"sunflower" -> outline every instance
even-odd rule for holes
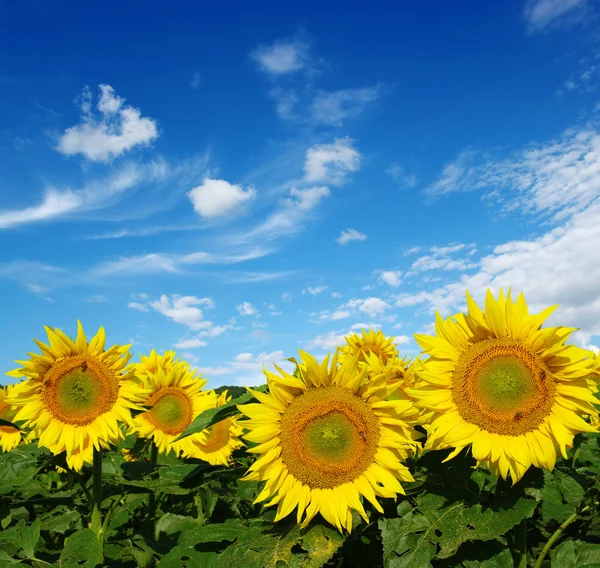
[[[11,426],[5,425],[0,425],[0,449],[4,452],[8,452],[15,448],[20,443],[22,434],[20,430]],[[10,404],[6,403],[5,399],[13,389],[13,385],[7,385],[7,386],[0,388],[0,419],[10,422],[13,422],[18,409],[12,408]]]
[[[367,381],[366,370],[360,371],[357,366],[359,355],[346,356],[339,366],[337,350],[329,367],[329,354],[320,365],[311,355],[300,351],[303,362],[298,363],[299,378],[294,378],[275,365],[282,377],[265,370],[269,389],[269,394],[247,389],[260,403],[237,406],[248,419],[241,424],[250,431],[244,436],[247,441],[258,444],[248,450],[260,455],[243,479],[267,482],[255,503],[271,498],[267,506],[278,505],[275,522],[285,517],[297,507],[297,521],[305,527],[318,512],[341,531],[352,529],[352,508],[368,522],[368,518],[360,498],[364,496],[378,511],[384,512],[375,497],[395,497],[404,491],[399,481],[413,481],[411,474],[401,462],[407,448],[417,446],[406,420],[414,415],[414,406],[408,401],[386,401],[386,397],[393,389],[383,376]]]
[[[150,373],[154,373],[161,367],[165,372],[171,369],[180,360],[175,358],[176,354],[174,350],[165,351],[163,355],[159,355],[153,348],[148,356],[140,354],[140,363],[131,363],[130,365],[135,371],[135,375],[142,380]]]
[[[243,433],[243,428],[238,421],[239,416],[234,416],[225,419],[219,422],[197,434],[192,435],[191,439],[194,445],[193,451],[185,457],[201,459],[213,465],[228,465],[233,451],[244,446],[239,436]],[[227,396],[227,391],[223,391],[218,398],[214,398],[214,409],[222,406],[232,398]]]
[[[371,329],[367,332],[363,328],[360,335],[353,333],[345,337],[347,344],[340,348],[340,362],[347,356],[359,355],[359,367],[365,364],[369,353],[375,354],[385,366],[389,360],[397,358],[398,354],[393,337],[387,337],[380,331],[375,332]]]
[[[559,452],[565,457],[576,433],[596,430],[587,420],[597,423],[598,413],[594,407],[597,384],[589,377],[598,370],[598,361],[589,358],[589,351],[564,343],[575,328],[562,327],[542,328],[542,324],[557,306],[550,307],[538,314],[530,314],[522,293],[514,302],[509,291],[506,298],[501,288],[498,300],[487,290],[484,312],[480,309],[467,292],[468,315],[460,313],[445,320],[436,314],[436,336],[416,335],[416,340],[430,357],[416,369],[417,383],[408,392],[424,410],[424,420],[428,433],[425,449],[455,448],[448,460],[469,445],[478,466],[486,461],[491,472],[516,483],[531,466],[553,470]]]
[[[78,447],[71,455],[67,455],[66,460],[68,467],[72,470],[78,472],[82,469],[84,465],[92,465],[93,461],[93,446],[87,442],[82,452]],[[65,469],[59,466],[56,466],[56,470],[60,473],[66,473]]]
[[[50,345],[35,340],[43,355],[30,353],[30,360],[16,361],[23,366],[6,374],[13,377],[29,377],[24,381],[17,384],[6,399],[6,403],[21,407],[13,419],[24,422],[24,426],[34,428],[39,436],[38,446],[44,446],[56,454],[66,450],[67,460],[80,459],[75,456],[84,452],[86,448],[100,448],[116,442],[123,436],[119,423],[132,424],[130,409],[134,408],[144,392],[124,369],[130,357],[128,345],[124,346],[115,345],[105,351],[105,333],[102,326],[88,344],[81,322],[78,321],[78,333],[75,341],[66,336],[61,330],[45,327]]]
[[[192,371],[187,363],[177,362],[166,372],[160,365],[155,372],[148,371],[144,383],[149,390],[146,398],[141,405],[152,408],[137,415],[134,419],[135,428],[140,436],[144,438],[152,438],[160,452],[168,453],[173,449],[177,455],[183,453],[188,454],[193,448],[193,444],[189,436],[178,441],[174,442],[178,437],[202,411],[214,407],[214,400],[217,396],[212,392],[202,391],[202,387],[206,385],[206,380],[199,377]]]
[[[388,398],[392,399],[397,398],[406,398],[406,389],[412,387],[415,381],[415,374],[414,370],[419,362],[418,359],[414,361],[406,356],[402,358],[395,356],[387,361],[387,364],[383,364],[380,358],[373,353],[369,353],[362,364],[367,370],[367,374],[369,378],[374,378],[380,375],[385,375],[386,381],[388,385],[393,385],[396,387],[394,391]]]

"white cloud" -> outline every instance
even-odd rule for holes
[[[160,161],[143,166],[138,166],[130,163],[123,166],[107,178],[90,181],[80,189],[74,190],[68,188],[59,190],[53,187],[46,188],[40,204],[16,210],[0,210],[0,229],[10,228],[17,226],[40,221],[46,221],[72,213],[99,209],[112,204],[128,191],[143,182],[152,183],[167,177],[168,169]]]
[[[524,10],[524,17],[531,31],[540,31],[552,24],[553,25],[557,23],[567,15],[573,12],[576,8],[583,9],[586,4],[586,0],[528,0],[525,5]]]
[[[515,297],[521,290],[532,307],[531,311],[558,303],[560,307],[553,315],[551,320],[564,325],[578,327],[589,336],[600,335],[600,297],[597,284],[600,278],[600,264],[597,260],[600,247],[600,197],[584,211],[576,214],[567,222],[534,239],[508,242],[497,246],[493,252],[480,260],[477,272],[463,276],[460,281],[431,291],[422,291],[413,295],[403,294],[396,297],[396,305],[400,307],[426,304],[431,311],[437,309],[446,316],[451,310],[464,305],[464,292],[467,288],[477,299],[482,300],[486,287],[490,287],[496,295],[501,285],[505,290],[512,285]]]
[[[181,255],[165,253],[151,253],[143,255],[128,257],[124,257],[114,261],[105,261],[91,270],[90,274],[95,277],[108,276],[118,274],[148,274],[165,272],[170,273],[180,273],[185,265],[206,264],[233,264],[263,257],[271,253],[271,249],[252,248],[247,251],[235,254],[218,254],[202,251]]]
[[[86,301],[90,303],[100,303],[109,302],[108,298],[104,295],[96,294],[98,295],[93,295],[86,297]]]
[[[217,367],[210,367],[198,368],[201,372],[205,373],[207,377],[217,376],[234,375],[234,385],[255,386],[266,383],[266,378],[263,371],[263,366],[268,370],[277,373],[272,364],[277,363],[281,368],[290,373],[294,370],[294,364],[285,360],[284,351],[275,351],[270,353],[263,352],[255,356],[251,353],[241,353],[234,357],[232,361],[228,362],[221,366]]]
[[[344,334],[337,332],[330,332],[320,335],[313,339],[306,342],[305,347],[307,349],[312,349],[317,348],[329,351],[333,350],[337,347],[345,344]]]
[[[384,313],[390,306],[388,303],[381,299],[376,297],[371,297],[364,299],[352,299],[344,305],[349,308],[356,309],[373,317]]]
[[[384,271],[379,275],[379,280],[383,282],[392,287],[396,287],[400,285],[402,281],[401,278],[403,272],[397,271]]]
[[[66,155],[84,154],[89,160],[106,162],[140,145],[148,145],[159,136],[156,121],[141,116],[140,111],[128,105],[124,105],[125,100],[115,94],[114,89],[108,85],[100,84],[99,88],[101,92],[97,107],[101,117],[95,117],[92,111],[92,94],[89,88],[85,87],[80,98],[80,103],[82,115],[80,124],[67,129],[60,139],[57,147],[58,151]]]
[[[341,298],[342,296],[342,294],[338,292],[332,292],[332,298],[337,299]]]
[[[335,185],[341,185],[345,183],[347,174],[359,170],[361,155],[352,145],[353,141],[348,137],[334,139],[336,140],[332,143],[328,144],[316,144],[307,150],[304,168],[305,174],[305,180],[312,183],[316,182],[329,183]]]
[[[288,302],[291,301],[292,297],[293,297],[292,294],[286,292],[281,294],[281,297],[283,300]]]
[[[26,283],[26,288],[30,291],[37,294],[43,294],[48,293],[49,289],[45,287],[38,284],[32,283],[28,283],[27,285]]]
[[[589,125],[583,128],[567,130],[557,139],[545,144],[533,144],[505,159],[496,160],[490,159],[482,160],[483,156],[472,150],[462,152],[455,161],[446,165],[437,180],[426,189],[427,195],[434,197],[453,192],[465,192],[477,190],[487,190],[486,197],[507,211],[518,210],[528,213],[551,216],[553,221],[564,220],[574,213],[585,209],[597,195],[597,189],[600,185],[600,133]]]
[[[180,349],[191,349],[203,347],[209,344],[208,343],[198,338],[188,338],[190,339],[181,340],[173,345],[174,347]]]
[[[298,96],[294,90],[284,89],[280,87],[276,87],[269,92],[269,95],[276,101],[276,111],[280,118],[288,120],[295,120],[298,118],[295,112],[295,109],[298,102]]]
[[[381,324],[375,323],[356,323],[351,326],[350,330],[353,331],[365,329],[366,330],[371,329],[376,330],[380,328],[381,328]]]
[[[411,188],[417,186],[419,182],[419,180],[417,176],[413,174],[408,174],[402,165],[394,161],[386,171],[387,174],[398,184],[402,187],[407,187]]]
[[[250,53],[250,57],[258,63],[260,70],[274,76],[289,74],[296,72],[304,68],[308,62],[308,56],[309,45],[297,39],[295,40],[279,40],[268,46],[264,45],[260,46]]]
[[[393,342],[397,345],[404,345],[410,343],[413,339],[409,336],[403,335],[398,335],[400,336],[395,336]]]
[[[240,315],[245,316],[256,314],[256,309],[251,303],[247,302],[243,302],[243,303],[237,306],[237,309],[240,314]]]
[[[324,291],[328,289],[328,286],[318,286],[314,287],[308,287],[302,290],[303,294],[307,293],[313,295],[317,295]]]
[[[212,219],[227,216],[231,216],[239,214],[243,205],[255,198],[256,192],[254,188],[250,187],[245,190],[239,185],[232,184],[224,180],[205,178],[200,186],[195,187],[187,193],[188,196],[193,205],[195,211],[204,219]]]
[[[170,297],[164,294],[156,301],[150,301],[147,306],[162,314],[175,322],[186,326],[193,330],[201,330],[205,325],[203,321],[203,312],[198,306],[203,306],[207,308],[215,307],[212,298],[198,298],[194,296],[182,296],[174,294]]]
[[[362,112],[367,104],[374,101],[379,97],[380,91],[379,86],[364,88],[346,89],[330,92],[320,91],[312,102],[312,118],[314,122],[328,125],[341,126],[346,118],[357,116]]]
[[[144,312],[148,312],[150,311],[148,307],[146,305],[138,303],[139,302],[130,302],[129,304],[128,302],[128,307],[135,310]]]
[[[352,241],[363,241],[367,239],[367,235],[363,234],[356,230],[351,228],[346,229],[342,231],[340,236],[335,240],[341,245],[345,245]]]

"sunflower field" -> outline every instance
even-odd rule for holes
[[[74,338],[47,326],[47,343],[35,339],[39,352],[32,352],[7,374],[17,381],[0,390],[0,566],[259,568],[424,568],[428,567],[499,568],[600,568],[600,461],[598,396],[599,354],[567,343],[574,328],[543,326],[556,306],[531,315],[524,297],[488,291],[481,308],[466,292],[467,311],[444,319],[436,314],[434,335],[414,335],[423,352],[413,360],[403,356],[393,338],[368,329],[353,335],[320,362],[304,351],[288,360],[296,367],[291,375],[277,366],[264,370],[266,384],[255,388],[206,389],[208,379],[171,351],[146,355],[133,362],[130,346],[108,345],[103,327],[89,340],[80,322]]]

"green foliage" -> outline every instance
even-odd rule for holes
[[[138,462],[125,462],[119,447],[105,453],[103,463],[103,544],[91,528],[91,508],[82,485],[92,491],[91,468],[86,468],[77,476],[56,470],[57,465],[65,467],[64,456],[52,456],[33,445],[24,445],[0,456],[0,567],[29,566],[148,568],[202,567],[211,568],[508,568],[522,566],[520,532],[525,527],[527,566],[532,567],[549,542],[542,568],[600,568],[600,450],[598,434],[578,435],[575,448],[567,460],[560,460],[552,473],[532,468],[519,483],[513,486],[492,476],[485,468],[473,469],[474,461],[466,451],[444,464],[448,452],[428,452],[408,464],[416,480],[404,486],[407,495],[398,499],[379,499],[385,511],[381,515],[365,500],[369,523],[355,516],[352,534],[342,534],[317,516],[304,530],[297,526],[294,514],[274,524],[274,509],[254,504],[262,484],[239,481],[254,459],[250,453],[238,451],[231,467],[213,466],[198,460],[179,460],[173,455],[159,455],[158,464],[149,462],[149,444],[129,438],[123,444],[140,457]],[[236,405],[252,402],[248,393],[218,411],[236,412]],[[195,426],[204,428],[224,415],[203,415]]]

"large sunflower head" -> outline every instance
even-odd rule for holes
[[[232,452],[240,448],[244,445],[240,438],[244,428],[240,425],[238,416],[233,416],[223,420],[199,433],[191,436],[194,447],[193,451],[185,457],[199,458],[213,465],[229,465]],[[223,391],[217,398],[214,398],[214,408],[221,407],[232,398],[227,396],[227,391]]]
[[[15,448],[20,443],[22,434],[20,430],[11,426],[0,424],[0,449],[4,452],[8,452]],[[18,408],[14,408],[6,402],[6,399],[13,389],[13,385],[8,385],[4,387],[0,387],[0,418],[9,422],[13,422],[17,413]]]
[[[375,332],[370,328],[368,332],[362,328],[361,335],[353,333],[345,337],[347,344],[340,348],[340,361],[343,361],[347,356],[352,357],[355,355],[359,356],[359,365],[365,363],[369,354],[375,354],[384,366],[388,361],[398,357],[398,353],[393,337],[387,337],[380,331]]]
[[[598,414],[595,408],[597,383],[589,378],[599,367],[598,362],[589,356],[589,351],[564,343],[575,328],[555,327],[542,329],[543,322],[557,306],[550,307],[538,314],[530,314],[522,293],[514,302],[509,291],[506,297],[502,291],[496,301],[488,289],[483,312],[467,292],[468,314],[460,313],[445,320],[436,315],[436,336],[415,335],[417,341],[429,357],[415,370],[419,381],[408,392],[424,410],[428,432],[425,449],[456,448],[447,459],[454,457],[465,447],[469,446],[478,464],[486,462],[493,473],[506,479],[509,474],[514,483],[520,479],[531,465],[552,471],[559,452],[565,457],[576,433],[595,430]]]
[[[168,372],[174,365],[180,361],[179,357],[176,360],[176,353],[172,350],[166,351],[161,355],[153,349],[148,356],[140,354],[140,363],[131,363],[130,366],[134,369],[136,377],[144,381],[148,376],[150,374],[156,373],[159,368],[163,369],[163,371]]]
[[[25,422],[24,426],[34,428],[39,434],[38,445],[46,447],[56,454],[66,450],[68,460],[77,452],[83,452],[86,447],[99,448],[118,441],[122,436],[120,422],[132,423],[130,409],[135,408],[144,391],[132,378],[132,373],[124,370],[131,356],[128,351],[129,346],[114,345],[105,351],[105,333],[102,327],[88,343],[82,325],[78,321],[78,332],[76,340],[69,339],[60,329],[45,328],[49,339],[49,345],[35,340],[42,354],[29,353],[30,360],[16,361],[23,366],[6,374],[15,377],[28,377],[25,381],[16,385],[6,399],[6,403],[21,407],[13,419]]]
[[[248,419],[242,425],[250,431],[244,436],[247,441],[259,444],[248,451],[258,454],[258,459],[249,469],[244,479],[267,482],[255,503],[271,498],[267,506],[278,505],[275,521],[287,516],[297,507],[297,519],[304,527],[318,513],[340,530],[352,530],[352,508],[369,521],[361,500],[362,495],[382,512],[376,497],[393,497],[404,492],[399,480],[412,481],[412,477],[401,461],[417,443],[406,421],[414,416],[415,408],[410,401],[384,399],[395,387],[388,386],[384,376],[366,381],[366,370],[360,371],[357,366],[359,355],[347,356],[339,366],[337,350],[330,366],[328,355],[320,365],[310,354],[299,352],[303,361],[299,365],[297,378],[276,367],[281,376],[266,371],[269,394],[247,389],[260,403],[240,405],[239,409]]]
[[[201,391],[207,382],[194,372],[187,363],[177,362],[167,372],[160,366],[154,373],[149,371],[144,384],[150,389],[145,399],[141,404],[150,409],[137,415],[134,419],[135,428],[141,437],[153,439],[159,451],[168,454],[172,449],[178,455],[182,453],[187,454],[194,448],[189,436],[178,441],[174,442],[201,412],[214,406],[214,400],[217,396],[212,392]]]

